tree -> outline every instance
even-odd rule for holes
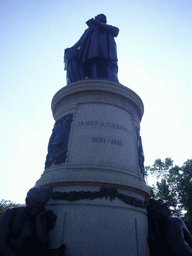
[[[187,212],[186,213],[184,219],[186,223],[191,230],[192,226],[192,160],[187,160],[178,172],[179,172],[179,176],[180,178],[178,184],[178,192],[181,205],[182,205]]]
[[[166,158],[164,162],[160,159],[155,160],[152,167],[147,167],[146,170],[148,174],[150,173],[158,179],[161,178],[161,182],[157,181],[156,186],[151,187],[151,195],[156,198],[160,198],[164,200],[168,200],[171,209],[174,215],[178,216],[182,216],[185,209],[186,213],[184,219],[192,224],[192,159],[186,161],[182,167],[177,166],[173,166],[173,160],[170,158]]]
[[[181,214],[181,209],[178,207],[177,194],[175,190],[172,190],[170,184],[165,179],[161,179],[161,182],[157,182],[156,184],[157,188],[157,192],[155,196],[158,198],[162,198],[160,199],[168,201],[168,203],[172,212],[172,214],[176,216],[180,216]]]
[[[165,161],[163,161],[160,159],[156,159],[154,162],[153,166],[147,169],[150,170],[151,174],[155,175],[157,178],[164,177],[162,178],[166,179],[169,172],[169,170],[173,165],[173,160],[170,158],[166,158]]]
[[[12,200],[6,200],[2,199],[0,202],[0,219],[1,219],[3,212],[8,208],[13,207],[17,207],[20,205],[12,202],[10,201]]]
[[[158,181],[161,178],[161,179],[160,183],[159,181],[156,182],[156,186],[151,187],[150,190],[151,196],[155,198],[160,198],[164,200],[168,201],[173,213],[177,215],[178,215],[176,207],[177,207],[176,194],[171,190],[170,185],[168,182],[168,179],[170,170],[173,166],[173,160],[170,158],[166,158],[165,161],[160,160],[162,159],[156,159],[153,164],[151,168],[151,166],[147,166],[145,169],[149,176],[149,173],[156,177]]]

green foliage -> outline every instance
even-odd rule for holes
[[[185,162],[180,171],[180,179],[178,185],[178,192],[181,204],[187,212],[185,216],[185,219],[190,222],[192,222],[192,160],[189,160]]]
[[[162,175],[165,179],[166,178],[168,171],[173,165],[173,160],[170,158],[166,158],[165,161],[163,161],[160,159],[156,159],[153,165],[153,166],[148,169],[151,173],[152,174],[156,176],[158,178],[162,177]]]
[[[0,202],[0,220],[1,218],[3,213],[7,208],[14,207],[18,207],[19,205],[14,203],[9,200],[4,200],[3,198]]]
[[[153,184],[153,186],[148,188],[150,188],[150,197],[155,198],[156,198],[155,190],[155,186]]]
[[[186,211],[184,218],[188,222],[192,223],[192,159],[186,161],[182,167],[177,166],[173,166],[173,160],[170,158],[166,158],[164,162],[160,159],[156,159],[152,167],[147,167],[148,176],[150,173],[157,178],[156,186],[151,187],[151,195],[155,198],[160,198],[168,201],[171,209],[174,215],[180,216]],[[158,179],[162,179],[159,182]]]
[[[161,182],[157,182],[157,191],[158,191],[156,195],[158,197],[164,200],[168,200],[169,197],[170,199],[170,197],[169,193],[170,195],[169,187],[165,179],[162,179]]]

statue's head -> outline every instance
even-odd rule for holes
[[[156,219],[160,220],[162,219],[166,219],[170,217],[171,213],[171,212],[168,206],[168,202],[161,199],[157,199],[151,198],[148,203],[147,209],[148,213],[151,216],[149,217],[153,216],[157,218]]]
[[[107,23],[107,18],[104,14],[100,14],[96,16],[95,19],[101,21],[99,22]]]
[[[44,210],[45,205],[46,205],[50,198],[51,192],[50,194],[50,190],[41,188],[39,187],[33,187],[28,191],[26,199],[25,198],[27,208],[30,209],[31,214],[34,215],[35,215]]]

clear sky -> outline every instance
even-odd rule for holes
[[[155,159],[170,157],[174,160],[174,164],[181,166],[186,160],[192,158],[192,6],[191,0],[88,0],[0,0],[0,19],[1,23],[0,30],[1,37],[0,44],[0,88],[1,120],[0,163],[1,167],[0,188],[0,199],[6,199],[18,203],[23,203],[27,192],[40,177],[43,172],[48,143],[54,123],[51,110],[51,101],[55,93],[66,84],[66,75],[63,69],[63,53],[64,49],[72,46],[80,37],[86,28],[85,22],[98,14],[103,13],[108,17],[108,24],[116,26],[121,30],[116,40],[117,46],[120,83],[135,91],[143,101],[145,110],[141,125],[141,133],[145,158],[145,165],[152,165]]]

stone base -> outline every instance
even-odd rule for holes
[[[48,209],[52,209],[58,217],[57,219],[56,226],[50,235],[52,248],[60,247],[62,243],[66,243],[66,255],[99,256],[97,255],[114,256],[124,255],[127,256],[149,256],[149,253],[147,243],[147,236],[148,230],[147,223],[147,217],[145,209],[131,205],[129,205],[116,198],[110,201],[110,198],[101,198],[103,199],[83,200],[68,202],[60,200],[52,200],[49,202]],[[85,187],[70,186],[68,187],[56,187],[53,191],[67,192],[76,191],[85,191],[99,192],[99,187]],[[119,189],[118,192],[131,197],[143,198],[135,192],[131,191],[124,191]]]
[[[148,256],[149,254],[147,243],[147,217],[145,208],[134,202],[144,202],[149,196],[149,190],[145,183],[142,170],[140,150],[138,145],[140,141],[137,132],[140,128],[140,123],[144,109],[142,101],[136,93],[121,84],[99,80],[86,80],[67,85],[57,92],[52,101],[53,116],[56,121],[68,115],[73,116],[70,128],[66,155],[62,163],[58,164],[53,163],[47,167],[35,186],[53,187],[53,196],[55,192],[68,193],[75,191],[73,195],[76,200],[72,202],[64,197],[64,200],[57,200],[53,198],[46,207],[53,210],[58,217],[56,226],[51,232],[51,248],[59,247],[62,243],[66,244],[67,250],[66,255],[75,256],[113,255]],[[97,194],[103,186],[111,189],[116,187],[119,196],[108,198],[100,197],[92,198],[93,194]],[[83,198],[85,194],[90,196]]]

